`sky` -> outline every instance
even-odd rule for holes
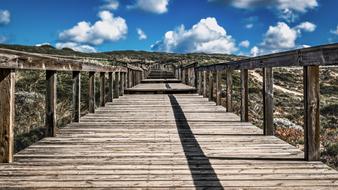
[[[118,50],[137,50],[182,53],[202,52],[207,53],[220,53],[253,56],[330,43],[338,43],[338,14],[337,10],[338,0],[0,0],[0,43],[38,46],[44,44],[49,44],[60,49],[65,47],[84,52],[98,52]]]

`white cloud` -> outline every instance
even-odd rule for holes
[[[244,9],[252,9],[258,7],[260,7],[273,8],[278,10],[279,17],[284,19],[289,22],[294,22],[298,17],[297,13],[304,13],[311,9],[318,7],[318,0],[209,0],[209,2],[220,2],[224,3],[229,4],[237,8]]]
[[[247,40],[241,42],[240,41],[239,46],[246,48],[248,48],[250,46],[250,42]]]
[[[273,53],[281,51],[289,50],[300,46],[296,44],[296,40],[300,37],[302,31],[308,32],[312,32],[315,30],[316,26],[313,24],[309,22],[304,22],[292,28],[287,25],[286,23],[282,22],[278,22],[276,26],[270,26],[267,32],[265,33],[263,41],[257,46],[253,47],[251,50],[251,56],[255,56],[263,54]]]
[[[139,38],[138,36],[139,40],[143,40],[147,39],[147,36],[143,30],[139,28],[137,28],[137,32],[139,36]]]
[[[57,43],[56,46],[57,49],[69,48],[75,50],[73,51],[77,51],[87,53],[93,53],[97,52],[95,48],[91,46],[87,45],[83,45],[72,42],[68,42],[64,43]]]
[[[119,2],[116,0],[104,0],[105,2],[105,4],[100,7],[101,9],[108,10],[117,10],[119,6]]]
[[[156,43],[152,45],[152,49],[156,51],[174,52],[183,53],[199,52],[212,53],[227,53],[229,54],[238,51],[234,40],[232,36],[228,35],[223,27],[219,26],[215,18],[210,17],[205,19],[201,19],[199,23],[195,24],[191,29],[186,30],[183,24],[174,31],[170,31],[166,32],[164,37],[161,41],[157,41]]]
[[[329,31],[333,34],[338,35],[338,24],[335,30],[334,30]]]
[[[37,44],[34,46],[39,47],[46,45],[52,45],[50,43],[46,42],[44,43]]]
[[[83,21],[78,23],[77,25],[70,29],[64,31],[59,34],[60,40],[68,42],[82,43],[86,43],[94,45],[100,45],[106,41],[110,41],[114,42],[124,38],[128,31],[128,28],[125,19],[118,17],[114,17],[114,15],[108,11],[101,11],[98,15],[100,20],[91,25],[91,23]]]
[[[0,10],[0,25],[4,25],[9,24],[11,20],[11,16],[9,11],[7,10]]]
[[[244,26],[248,29],[249,29],[253,28],[254,24],[250,23],[251,24],[247,24]]]
[[[301,32],[301,30],[308,31],[306,32],[311,32],[315,31],[315,30],[317,26],[314,24],[310,22],[304,22],[300,24],[295,27],[298,31],[299,32]]]
[[[167,13],[168,9],[169,0],[135,0],[135,3],[132,5],[127,6],[127,8],[132,9],[139,9],[144,11],[159,14]]]

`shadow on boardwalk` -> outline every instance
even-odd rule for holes
[[[217,175],[212,167],[208,157],[204,153],[198,142],[195,137],[190,127],[182,109],[176,99],[174,95],[169,95],[168,94],[173,111],[178,132],[180,139],[192,176],[196,189],[202,189],[208,187],[212,187],[212,189],[223,189],[222,185],[217,176]]]

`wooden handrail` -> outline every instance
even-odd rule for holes
[[[177,72],[182,74],[183,83],[190,84],[195,77],[198,84],[195,85],[198,89],[199,94],[207,98],[211,101],[215,101],[213,97],[214,92],[213,88],[214,84],[214,73],[216,73],[216,87],[217,91],[216,98],[216,104],[220,105],[220,98],[221,94],[218,89],[221,85],[221,76],[224,71],[226,72],[226,108],[230,113],[233,109],[232,104],[232,72],[235,70],[240,70],[241,74],[241,121],[248,122],[248,70],[260,68],[263,69],[263,87],[262,91],[263,97],[263,108],[264,120],[263,129],[264,135],[274,135],[273,120],[273,67],[303,67],[304,95],[304,143],[304,156],[305,160],[311,161],[320,159],[320,119],[319,100],[320,96],[319,81],[319,66],[327,66],[338,65],[338,43],[331,44],[283,52],[224,63],[219,63],[211,65],[198,66],[191,68],[191,64],[185,67],[177,68]],[[192,68],[195,72],[190,72]]]

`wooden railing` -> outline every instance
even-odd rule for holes
[[[91,60],[71,57],[73,59],[64,58],[56,56],[30,53],[5,49],[0,49],[0,162],[13,162],[14,136],[13,132],[15,117],[15,80],[16,70],[38,70],[46,72],[46,123],[45,121],[47,137],[55,137],[57,128],[56,124],[57,80],[57,72],[61,71],[72,72],[73,95],[72,106],[72,122],[80,122],[81,80],[81,72],[89,72],[89,86],[88,90],[89,108],[89,113],[95,113],[95,75],[100,73],[100,98],[99,106],[105,106],[106,101],[112,102],[114,98],[118,98],[124,94],[124,89],[132,87],[140,83],[144,75],[143,69],[129,65],[125,66],[110,66],[99,64],[98,60]],[[108,85],[109,89],[106,100],[106,76],[108,73]]]
[[[240,70],[241,86],[241,121],[245,122],[249,122],[248,111],[248,70],[261,68],[263,71],[263,87],[262,91],[263,95],[263,127],[264,135],[274,135],[273,118],[273,67],[303,67],[304,97],[304,156],[305,160],[311,161],[320,159],[320,105],[319,66],[338,65],[338,44],[326,45],[296,50],[268,55],[250,58],[238,61],[211,65],[200,66],[190,65],[183,67],[177,69],[176,73],[179,73],[179,77],[185,83],[196,87],[199,94],[212,100],[214,89],[214,80],[216,80],[216,104],[221,105],[221,95],[222,91],[221,86],[222,73],[226,71],[226,108],[228,112],[233,112],[232,99],[232,89],[233,83],[232,74],[234,70]],[[215,72],[216,74],[216,79],[213,78]]]

